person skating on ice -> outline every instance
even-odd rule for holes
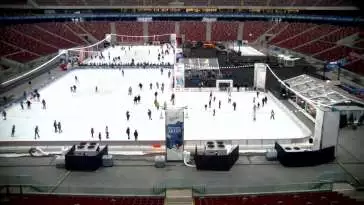
[[[236,111],[236,102],[234,102],[232,103],[234,111]]]
[[[164,91],[164,83],[162,83],[161,88],[162,94]]]
[[[42,109],[46,109],[46,102],[43,98],[42,103]]]
[[[211,100],[210,98],[208,105],[209,103],[209,108],[211,108]]]
[[[258,110],[260,107],[260,103],[258,101],[257,106]]]
[[[137,130],[134,131],[134,136],[136,142],[138,139],[138,134]]]
[[[126,133],[128,137],[128,140],[130,140],[130,128],[128,127],[127,126]]]
[[[155,98],[156,100],[158,95],[158,94],[157,90],[154,94]]]
[[[94,128],[91,128],[91,132],[90,130],[91,134],[92,139],[94,136]]]
[[[258,90],[257,92],[256,95],[257,93],[257,98],[259,98],[259,96],[260,92]]]
[[[76,83],[80,82],[78,80],[78,78],[79,77],[75,76],[75,83]]]
[[[256,98],[254,96],[253,98],[253,102],[255,105],[255,102]]]
[[[95,86],[95,92],[98,93],[98,86]]]
[[[262,101],[262,107],[264,107],[265,102],[265,98],[263,97],[261,101]]]
[[[128,90],[128,95],[131,96],[132,94],[132,87],[130,86]]]
[[[28,99],[26,102],[27,105],[27,109],[31,109],[31,103]]]
[[[122,75],[124,78],[124,70],[122,68]]]
[[[209,96],[211,101],[212,98],[212,91],[210,91],[210,92]]]
[[[163,68],[161,68],[161,69],[160,72],[161,70],[161,75],[163,75]]]
[[[207,111],[207,104],[205,104],[204,107],[205,107],[205,111]]]
[[[127,121],[129,121],[130,117],[130,112],[128,111],[127,110],[126,115]]]
[[[213,116],[215,116],[216,112],[214,108],[213,111]]]
[[[62,133],[63,132],[60,120],[57,124],[58,132],[58,133]]]
[[[176,94],[172,93],[171,98],[172,105],[176,104],[175,103],[175,95]]]
[[[57,133],[58,131],[58,126],[56,121],[55,119],[53,124],[54,128],[54,132]]]
[[[169,79],[171,75],[171,71],[169,69],[168,73],[168,77]]]
[[[100,131],[98,135],[98,137],[101,144],[101,142],[102,138],[101,133]]]
[[[107,125],[105,128],[105,133],[106,139],[109,139],[109,130]]]
[[[213,100],[215,103],[216,98],[214,95]]]
[[[6,120],[7,118],[7,114],[5,110],[3,110],[2,113],[3,120]]]
[[[24,110],[24,102],[22,101],[21,100],[20,105],[22,110]]]
[[[271,113],[270,119],[276,120],[275,119],[275,113],[273,109],[272,108]]]
[[[229,95],[228,99],[228,103],[231,103],[231,97]]]
[[[139,83],[139,87],[141,91],[143,86],[142,84],[143,83]]]
[[[73,92],[76,92],[77,88],[76,85],[73,85]]]
[[[220,99],[218,105],[219,109],[221,109],[221,101]]]
[[[14,137],[15,135],[15,130],[16,132],[15,128],[16,130],[14,123],[11,130],[11,137]]]
[[[159,89],[159,83],[157,81],[156,84],[157,89]]]
[[[39,128],[38,125],[37,125],[34,130],[35,135],[34,133],[34,139],[37,139],[37,137],[40,138],[39,132]]]
[[[147,112],[149,120],[152,120],[151,114],[151,110],[149,109],[148,108],[148,112]]]
[[[36,94],[37,101],[40,101],[40,95],[41,94],[37,93]]]
[[[152,90],[153,84],[152,83],[148,84],[150,85],[150,90]]]

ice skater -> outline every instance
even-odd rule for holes
[[[141,96],[139,94],[137,97],[137,103],[139,104],[141,100]]]
[[[213,111],[213,116],[215,116],[216,112],[214,108]]]
[[[210,91],[210,92],[209,96],[211,101],[212,98],[212,91]]]
[[[63,132],[60,120],[57,124],[58,132],[58,133],[62,133]]]
[[[27,109],[31,109],[31,103],[28,99],[26,102],[27,105]]]
[[[256,95],[257,93],[257,98],[259,98],[259,96],[260,92],[258,90],[257,92]]]
[[[234,111],[236,111],[236,102],[234,102],[232,103]]]
[[[221,101],[220,99],[218,105],[219,109],[221,109]]]
[[[171,100],[173,106],[175,103],[175,94],[173,93],[172,93],[170,102]]]
[[[253,98],[253,102],[255,105],[255,102],[256,98],[254,96]]]
[[[46,102],[43,98],[42,103],[42,109],[46,109]]]
[[[98,93],[98,86],[95,86],[95,92]]]
[[[39,132],[39,128],[38,125],[37,125],[34,130],[35,135],[34,133],[34,139],[37,139],[37,137],[40,138]]]
[[[231,103],[231,96],[229,96],[228,99],[228,103]]]
[[[133,100],[134,104],[137,104],[138,98],[137,100],[137,95],[136,97],[135,95]]]
[[[262,107],[264,107],[265,102],[265,98],[263,96],[262,101]]]
[[[139,83],[139,87],[141,91],[143,86],[142,84],[143,83]]]
[[[36,94],[37,101],[40,101],[40,95],[37,91]]]
[[[105,131],[106,139],[109,139],[109,130],[107,125],[105,128]]]
[[[161,70],[161,75],[163,75],[163,68],[161,68],[161,69],[160,72]]]
[[[78,78],[79,77],[75,76],[75,83],[76,83],[80,82],[78,80]]]
[[[98,137],[101,144],[101,142],[102,138],[101,133],[100,131],[98,135]]]
[[[2,113],[3,120],[6,120],[7,116],[7,114],[5,110],[3,110]]]
[[[272,119],[275,120],[275,113],[273,109],[272,108],[270,117],[271,121]]]
[[[54,132],[57,133],[58,132],[58,128],[56,120],[55,119],[53,124],[54,128]]]
[[[256,121],[256,106],[254,103],[253,110],[253,121]]]
[[[161,88],[162,94],[164,91],[164,83],[162,83]]]
[[[76,92],[77,88],[76,85],[73,85],[73,92]]]
[[[14,137],[15,135],[15,125],[13,124],[11,132],[11,137]]]
[[[260,103],[258,101],[257,106],[258,110],[260,107]]]
[[[134,131],[134,136],[136,142],[138,139],[138,134],[137,130]]]
[[[150,85],[150,90],[152,90],[153,84],[152,83],[148,84]]]
[[[94,128],[91,128],[91,132],[90,130],[91,134],[92,139],[94,136]]]
[[[122,75],[124,78],[124,70],[122,68]]]
[[[168,77],[169,79],[171,75],[171,71],[169,69],[168,73]]]
[[[205,111],[207,111],[207,104],[205,104],[204,107],[205,107]]]
[[[209,101],[209,108],[211,108],[211,98]]]
[[[216,98],[214,95],[213,100],[215,103]]]
[[[127,126],[126,133],[128,137],[128,140],[130,140],[130,128],[128,127]]]
[[[128,90],[128,95],[131,96],[132,94],[132,87],[130,86]]]
[[[152,114],[150,109],[148,109],[148,112],[147,112],[149,120],[152,120],[151,114]]]
[[[129,121],[130,117],[130,112],[128,111],[127,110],[126,115],[127,121]]]
[[[157,90],[154,94],[155,98],[156,100],[158,95],[158,94]]]
[[[155,105],[157,109],[158,111],[160,107],[160,105],[158,101],[157,101],[156,100]]]
[[[159,89],[159,83],[157,81],[156,84],[157,89]]]
[[[20,105],[22,110],[24,110],[24,102],[22,101],[21,100]]]

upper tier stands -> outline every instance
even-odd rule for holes
[[[27,195],[23,196],[11,196],[9,202],[5,202],[5,205],[51,205],[49,204],[56,205],[76,205],[74,204],[83,205],[163,205],[165,200],[161,197],[101,197],[73,196],[67,196],[45,195]]]
[[[105,38],[105,34],[110,33],[115,23],[115,32],[119,35],[140,36],[136,38],[117,37],[118,41],[141,42],[145,41],[142,36],[147,35],[151,36],[147,41],[169,41],[169,34],[162,37],[154,37],[157,35],[175,33],[179,26],[179,34],[187,41],[206,41],[208,24],[206,22],[188,21],[175,22],[161,21],[157,21],[145,23],[137,22],[107,22],[58,23],[54,22],[16,25],[0,28],[0,32],[4,35],[0,35],[0,54],[3,57],[21,62],[26,62],[47,54],[56,53],[60,49],[74,47],[87,44],[85,42],[92,43],[96,40],[101,40]],[[288,49],[305,54],[324,61],[329,61],[341,59],[347,57],[353,51],[359,54],[363,53],[364,42],[361,28],[355,27],[349,27],[304,23],[299,23],[252,21],[246,21],[242,22],[211,22],[211,31],[210,35],[212,41],[230,41],[237,40],[241,34],[243,39],[251,43],[259,43],[258,38],[263,40],[262,35],[271,36],[269,44]],[[348,69],[357,70],[363,68],[355,68],[360,63],[353,63],[353,65],[347,66]],[[239,34],[239,25],[241,25],[242,33]],[[86,41],[85,35],[92,38]]]
[[[209,5],[216,6],[349,6],[353,5],[351,1],[343,0],[179,0],[179,2],[183,2],[185,6],[205,6]],[[159,6],[157,5],[166,6],[170,3],[176,0],[56,0],[58,1],[50,0],[32,0],[41,6],[59,5],[70,6],[91,6],[93,5],[98,6],[102,5],[107,6],[111,5],[118,6]],[[0,4],[26,4],[26,0],[2,0]]]
[[[205,23],[201,22],[193,22],[187,21],[184,21],[180,22],[180,33],[184,35],[185,35],[185,40],[190,41],[202,41],[206,40],[206,28]]]
[[[195,198],[195,205],[350,205],[359,205],[364,204],[348,197],[342,195],[335,192],[319,192],[315,193],[308,193],[286,194],[258,195],[259,196],[219,196],[213,197]]]
[[[238,35],[238,32],[239,22],[214,22],[216,23],[212,23],[211,30],[211,40],[214,41],[227,41],[236,40]]]

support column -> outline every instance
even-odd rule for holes
[[[149,26],[148,22],[143,22],[143,29],[144,43],[147,43],[148,41],[148,36],[147,38],[148,34],[148,24]]]
[[[238,36],[237,35],[237,40],[243,40],[243,30],[244,24],[245,23],[241,22],[240,21],[237,34]]]
[[[206,22],[206,41],[211,41],[211,22]]]

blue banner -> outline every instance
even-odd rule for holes
[[[166,142],[165,140],[166,146],[166,157],[168,161],[178,161],[183,160],[183,156],[184,132],[184,114],[183,109],[179,109],[177,110],[166,110]]]

